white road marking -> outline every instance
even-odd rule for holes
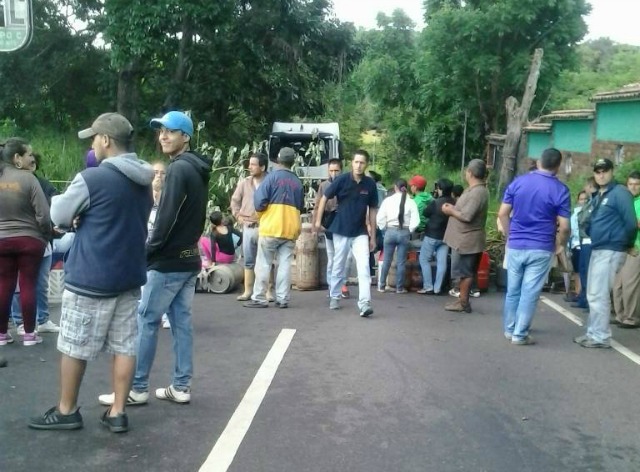
[[[541,301],[561,314],[579,326],[583,326],[584,322],[576,315],[554,302],[543,296],[540,296]],[[612,348],[636,364],[640,365],[640,356],[623,345],[613,339],[610,341]]]
[[[541,301],[555,310],[579,326],[583,326],[584,324],[581,318],[574,314],[570,311],[564,308],[560,305],[554,302],[543,296],[541,296],[540,299]]]
[[[226,472],[230,466],[260,406],[296,331],[295,329],[283,329],[274,343],[237,408],[213,448],[206,460],[199,470],[201,472]]]

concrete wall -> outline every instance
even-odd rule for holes
[[[536,159],[541,157],[543,151],[551,146],[551,134],[547,132],[539,132],[529,131],[525,134],[527,141],[527,156],[531,159]]]
[[[596,110],[596,140],[608,142],[612,141],[617,142],[640,143],[640,101],[617,102],[603,102],[597,103]]]
[[[593,160],[600,158],[610,158],[616,165],[636,159],[640,157],[640,142],[626,142],[604,141],[594,141],[592,151]],[[620,154],[622,154],[622,162],[620,159]],[[640,128],[640,123],[635,125]]]
[[[581,153],[590,153],[593,139],[592,129],[593,119],[577,119],[575,120],[554,120],[552,125],[553,145],[556,148],[565,151]]]

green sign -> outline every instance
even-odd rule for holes
[[[8,52],[15,51],[27,46],[30,42],[32,30],[32,9],[31,0],[0,0],[0,52]]]

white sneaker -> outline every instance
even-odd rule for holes
[[[16,331],[19,336],[24,336],[25,332],[24,328],[24,324],[20,324],[20,326],[19,324]]]
[[[37,330],[40,333],[56,333],[60,331],[60,327],[56,324],[50,320],[47,320],[45,323],[38,325]]]
[[[156,398],[163,400],[168,400],[177,403],[185,404],[190,402],[190,389],[183,391],[178,390],[172,385],[168,386],[170,387],[157,389],[155,393]]]
[[[163,314],[162,317],[162,328],[166,329],[170,329],[170,323],[167,314]]]
[[[39,336],[37,331],[32,332],[34,333],[25,333],[23,336],[23,345],[26,346],[35,346],[33,345],[39,344],[43,342],[43,339]]]
[[[127,398],[126,405],[129,406],[143,405],[148,402],[149,394],[148,392],[137,392],[131,389]],[[98,402],[102,405],[109,406],[113,405],[115,397],[114,392],[110,394],[99,395]]]
[[[8,330],[5,334],[0,333],[0,346],[2,346],[13,343],[15,341]]]
[[[457,288],[453,288],[449,290],[449,295],[453,297],[459,298],[460,294],[459,290]]]

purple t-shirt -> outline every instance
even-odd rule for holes
[[[512,215],[509,232],[508,247],[514,249],[535,249],[554,252],[557,227],[557,216],[570,219],[570,193],[568,187],[552,174],[540,170],[536,170],[515,179],[504,192],[503,203],[512,205]]]

